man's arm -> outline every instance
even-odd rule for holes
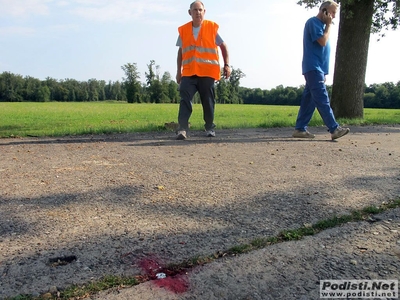
[[[325,47],[327,45],[329,38],[330,34],[330,30],[331,24],[329,23],[327,23],[325,28],[324,33],[317,41],[322,47]]]
[[[324,32],[324,34],[316,41],[323,47],[325,47],[327,44],[329,39],[330,33],[330,29],[333,19],[331,15],[329,14],[323,13],[319,13],[321,14],[322,22],[326,24],[326,26]]]
[[[178,84],[180,84],[182,75],[182,49],[180,46],[177,55],[177,69],[176,80]]]
[[[229,53],[228,48],[225,42],[221,43],[219,47],[220,47],[222,55],[224,62],[224,66],[223,71],[224,69],[224,75],[226,79],[230,77],[231,71],[231,69],[229,63]]]

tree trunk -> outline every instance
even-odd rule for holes
[[[335,67],[332,90],[332,97],[331,104],[336,118],[363,118],[363,100],[365,84],[365,79],[369,45],[370,32],[374,10],[374,4],[375,0],[357,0],[355,1],[341,1],[340,16],[339,33],[337,45]],[[351,4],[346,3],[351,2]]]

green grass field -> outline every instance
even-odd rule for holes
[[[42,103],[20,102],[0,102],[0,137],[5,138],[9,137],[82,135],[87,134],[120,133],[134,132],[157,131],[165,130],[164,123],[177,121],[178,104],[130,104],[123,102],[58,102]],[[298,110],[297,106],[238,105],[226,104],[228,105],[216,104],[215,121],[217,129],[240,128],[257,128],[290,127],[294,126]],[[338,120],[341,125],[400,124],[400,109],[365,109],[364,120]],[[191,119],[191,130],[203,130],[202,109],[200,104],[196,104]],[[324,123],[316,112],[309,126],[318,126]]]

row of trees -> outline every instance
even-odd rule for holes
[[[159,73],[159,67],[151,60],[146,74],[146,83],[140,83],[140,75],[137,71],[136,64],[127,64],[121,67],[125,73],[123,80],[114,82],[92,79],[83,82],[72,79],[58,80],[47,78],[43,81],[29,76],[25,77],[7,72],[0,74],[0,102],[18,102],[27,101],[36,102],[59,101],[98,101],[113,100],[126,101],[132,103],[179,103],[179,95],[178,86],[167,71],[161,77]],[[245,75],[241,70],[233,68],[231,77],[227,80],[222,78],[216,85],[216,102],[223,104],[256,104],[279,105],[299,105],[304,87],[285,87],[281,85],[269,90],[263,90],[259,88],[246,88],[240,86],[240,81]],[[373,108],[400,108],[400,81],[396,84],[392,83],[374,84],[364,87],[364,94],[363,99],[364,107]],[[194,103],[200,103],[199,95],[195,95]],[[330,93],[333,87],[329,87]]]
[[[284,87],[281,85],[273,89],[268,90],[241,88],[239,92],[244,104],[257,104],[280,105],[299,105],[304,87],[303,86],[297,87]],[[389,82],[381,84],[373,84],[368,86],[364,85],[364,90],[363,103],[365,108],[400,108],[400,81],[396,84]],[[332,94],[332,86],[328,86],[329,93]]]
[[[25,77],[7,72],[3,72],[0,76],[0,101],[5,102],[16,102],[29,101],[34,102],[63,101],[99,101],[111,99],[118,100],[126,100],[126,92],[122,82],[108,82],[101,80],[92,79],[83,82],[71,79],[58,80],[48,77],[44,80],[40,80],[36,78],[28,76]]]
[[[44,81],[30,76],[25,77],[8,72],[4,72],[0,74],[0,101],[5,102],[20,102],[24,101],[39,102],[58,101],[62,102],[67,101],[95,101],[114,100],[127,101],[131,103],[137,102],[160,103],[176,103],[179,99],[178,84],[172,79],[170,74],[166,71],[161,77],[159,74],[159,67],[155,66],[155,62],[152,60],[148,66],[149,73],[146,72],[146,83],[139,83],[140,75],[137,71],[136,64],[127,64],[122,67],[126,76],[122,81],[108,81],[93,79],[86,81],[78,81],[74,79],[68,79],[58,80],[48,77]]]

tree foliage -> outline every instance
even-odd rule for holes
[[[123,79],[126,91],[126,96],[129,103],[135,103],[141,102],[140,99],[140,74],[138,71],[136,63],[127,63],[121,67],[124,72],[126,77],[124,78]]]
[[[224,78],[223,69],[221,71],[221,79],[217,82],[216,87],[216,102],[226,104],[243,104],[242,100],[239,95],[240,80],[246,76],[240,69],[236,69],[232,67],[230,78],[226,79]]]

